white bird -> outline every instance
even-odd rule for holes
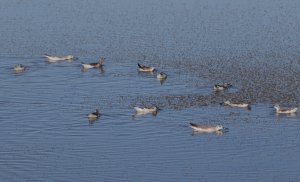
[[[156,116],[159,109],[157,108],[159,107],[154,106],[152,107],[134,107],[135,112],[136,110],[136,115],[144,115],[150,113],[152,113],[153,116]]]
[[[89,113],[88,116],[89,119],[95,119],[99,117],[100,115],[100,113],[98,109],[95,110],[97,111]]]
[[[156,69],[154,67],[146,66],[139,63],[138,62],[139,71],[144,72],[152,72]]]
[[[232,85],[228,83],[224,83],[223,85],[215,84],[213,88],[215,92],[216,91],[220,91],[225,90],[231,87]]]
[[[153,113],[158,111],[158,108],[155,106],[149,108],[145,107],[134,107],[135,111],[138,113],[143,113],[144,114],[149,113]]]
[[[19,64],[15,66],[14,69],[15,72],[22,72],[26,69],[25,66],[21,65],[23,64]]]
[[[57,56],[45,54],[44,56],[48,59],[49,62],[54,62],[68,60],[73,60],[74,58],[74,56],[72,55],[61,56]]]
[[[93,63],[83,63],[82,61],[82,65],[83,69],[98,68],[102,67],[104,62],[104,58],[101,58],[97,61],[99,62]]]
[[[283,108],[278,105],[280,104],[275,104],[274,107],[276,109],[276,113],[281,114],[292,114],[297,112],[298,108],[294,107],[295,108]]]
[[[167,74],[163,73],[165,72],[161,72],[157,74],[157,79],[160,80],[165,80],[167,78]]]
[[[190,127],[194,130],[199,132],[208,133],[219,132],[225,128],[221,125],[212,126],[210,125],[206,125],[198,124],[190,123]]]
[[[224,104],[232,107],[246,108],[250,110],[251,108],[249,104],[247,103],[232,103],[229,101],[225,101]]]

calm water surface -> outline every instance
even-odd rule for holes
[[[293,116],[275,115],[272,105],[277,102],[287,106],[300,106],[300,33],[300,1],[264,0],[243,1],[237,0],[214,1],[202,0],[131,1],[89,0],[43,1],[1,0],[0,5],[0,149],[0,181],[7,181],[229,181],[300,181],[300,123],[299,114]],[[190,122],[208,124],[221,124],[230,130],[222,135],[193,133],[188,126]],[[156,79],[156,75],[137,73],[137,62],[152,66],[168,74],[167,80],[162,84]],[[49,63],[41,56],[45,53],[62,55],[71,53],[79,59],[69,62]],[[158,105],[162,110],[156,115],[134,116],[133,106],[143,106]],[[252,111],[221,106],[219,103],[226,99],[251,102]],[[92,69],[85,72],[81,70],[81,62],[94,62],[101,56],[106,58],[105,65],[102,70]],[[227,92],[212,93],[214,83],[231,82],[235,87]],[[89,122],[86,115],[97,108],[101,110],[102,116],[94,122]],[[13,73],[13,66],[19,63],[26,65],[28,70],[19,74]]]

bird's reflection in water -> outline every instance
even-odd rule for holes
[[[100,74],[104,75],[105,74],[105,70],[104,70],[103,66],[98,69],[100,73]]]
[[[216,136],[221,136],[225,133],[227,133],[225,131],[221,131],[211,132],[212,133],[197,131],[193,131],[192,136],[201,135],[205,135],[214,134]]]
[[[278,117],[297,117],[297,114],[295,113],[276,113],[275,115]]]
[[[105,74],[105,70],[104,70],[103,66],[99,68],[95,68],[93,69],[97,69],[101,75],[104,75]],[[81,71],[84,72],[86,72],[90,69],[84,69],[86,68],[81,67]]]
[[[146,116],[146,115],[150,114],[154,117],[156,117],[158,113],[158,111],[156,111],[154,112],[149,113],[135,112],[136,113],[132,116],[133,118],[134,119],[140,117]]]
[[[144,72],[138,71],[138,75],[140,76],[153,75],[154,75],[154,72]]]
[[[165,81],[166,80],[159,80],[160,84],[163,85]]]

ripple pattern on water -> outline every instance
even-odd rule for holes
[[[280,0],[225,1],[189,0],[119,1],[113,0],[89,1],[67,0],[63,1],[1,0],[0,5],[0,62],[0,163],[0,181],[198,181],[299,181],[300,148],[299,115],[275,115],[273,107],[274,102],[289,106],[299,106],[299,75],[300,70],[299,53],[299,2],[295,0],[286,1]],[[230,130],[221,135],[194,133],[189,126],[190,122],[206,124],[221,124]],[[166,72],[168,77],[162,85],[156,78],[156,74],[145,74],[137,72],[137,63],[154,66],[157,70]],[[135,116],[133,106],[145,106],[157,105],[161,109],[156,116],[151,115]],[[49,63],[42,57],[44,53],[62,55],[71,54],[78,58],[73,61]],[[81,62],[94,62],[101,56],[106,58],[103,69],[81,70]],[[224,100],[251,102],[252,110],[220,106]],[[213,84],[221,84],[225,82],[231,83],[234,87],[226,91],[217,93],[212,90]],[[97,108],[101,110],[102,116],[94,122],[88,121],[87,114]],[[13,68],[16,64],[24,64],[28,69],[18,74],[14,73]]]

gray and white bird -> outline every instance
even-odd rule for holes
[[[285,107],[284,109],[284,107],[280,107],[279,104],[275,104],[274,107],[276,109],[276,113],[281,114],[292,114],[297,112],[298,108],[294,107],[289,108]]]
[[[167,78],[167,74],[163,72],[161,72],[157,74],[157,79],[160,80],[165,80]]]
[[[17,64],[14,68],[14,71],[19,73],[22,72],[27,68],[21,64]]]
[[[221,125],[211,126],[213,125],[208,125],[198,124],[190,123],[190,127],[194,130],[198,132],[209,133],[219,132],[225,128]]]
[[[93,63],[82,63],[84,62],[81,63],[84,70],[85,69],[98,68],[102,67],[104,62],[104,58],[101,58],[97,61],[99,62]]]
[[[216,91],[221,91],[226,90],[232,86],[232,85],[228,83],[224,83],[223,85],[217,84],[214,85],[213,90]]]
[[[237,102],[233,103],[229,101],[225,101],[224,104],[232,107],[246,108],[250,110],[251,110],[250,104],[248,103],[241,102]]]
[[[97,119],[100,115],[100,113],[98,109],[95,110],[97,111],[89,113],[87,117],[90,119]]]
[[[154,67],[146,66],[139,63],[138,62],[138,67],[139,71],[144,72],[152,72],[156,69]]]
[[[74,56],[72,55],[60,56],[56,56],[47,54],[43,55],[48,59],[49,62],[55,62],[59,61],[72,60],[74,59]]]

